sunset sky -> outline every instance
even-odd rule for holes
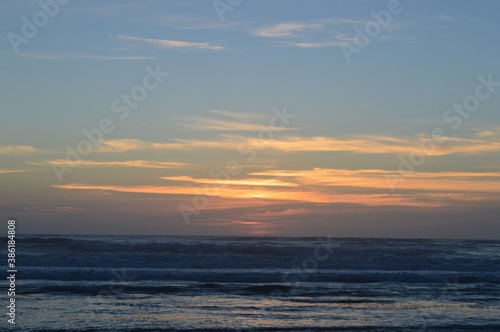
[[[452,238],[499,238],[500,194],[500,29],[498,1],[358,1],[283,1],[259,0],[227,1],[40,1],[5,1],[1,3],[0,94],[0,214],[3,219],[17,218],[20,233],[212,235],[333,236]]]

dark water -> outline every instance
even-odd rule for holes
[[[384,331],[388,330],[415,331],[467,330],[500,331],[500,241],[448,240],[414,240],[335,238],[203,237],[103,236],[55,236],[26,236],[17,238],[17,329],[23,331],[48,330],[124,331],[129,330],[309,330]],[[5,314],[1,329],[12,328]],[[2,240],[3,257],[6,257],[5,244]]]

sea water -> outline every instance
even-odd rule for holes
[[[130,236],[98,236],[32,235],[17,237],[16,325],[9,324],[5,300],[3,330],[10,329],[25,331],[65,331],[200,330],[211,331],[224,330],[241,331],[252,330],[275,331],[300,330],[385,331],[389,330],[412,331],[471,330],[500,331],[500,241],[454,240],[331,238]],[[5,243],[2,239],[2,254],[6,257]]]

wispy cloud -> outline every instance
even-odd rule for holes
[[[496,135],[494,132],[490,131],[482,131],[477,133],[476,132],[476,136],[479,138],[483,138],[492,137]]]
[[[281,44],[298,47],[303,48],[315,48],[334,47],[344,45],[347,43],[344,41],[326,41],[324,42],[280,42],[280,45]]]
[[[484,139],[496,140],[500,141],[500,126],[496,126],[492,125],[494,126],[488,126],[484,128],[478,128],[472,129],[475,131],[475,135],[477,138]]]
[[[28,162],[28,164],[39,165],[68,164],[72,167],[127,167],[150,168],[182,168],[190,165],[185,163],[171,162],[166,162],[148,161],[142,160],[120,161],[97,161],[83,160],[71,162],[68,163],[68,160],[64,159],[55,159],[41,162]]]
[[[261,115],[252,113],[244,113],[234,112],[223,110],[210,110],[210,112],[216,114],[225,116],[242,120],[247,119],[253,119],[262,118],[265,116]]]
[[[401,176],[397,171],[392,172],[383,170],[361,170],[329,169],[315,168],[311,170],[299,170],[295,171],[283,170],[268,170],[260,172],[256,172],[247,174],[251,176],[264,176],[276,178],[282,178],[301,185],[318,186],[345,186],[384,189],[388,188],[388,182],[385,175],[389,175]],[[404,174],[404,181],[398,183],[398,188],[402,189],[417,190],[433,190],[439,192],[444,191],[461,192],[473,192],[500,193],[500,172],[408,172]]]
[[[270,204],[280,204],[284,202],[319,203],[346,203],[371,206],[443,207],[466,201],[470,202],[497,201],[500,194],[500,172],[408,172],[405,176],[405,180],[397,186],[405,191],[401,193],[385,193],[389,186],[386,177],[389,171],[378,169],[364,169],[358,170],[314,168],[315,169],[281,170],[266,170],[247,174],[243,178],[223,180],[210,178],[196,178],[185,176],[160,177],[169,185],[142,185],[134,186],[112,185],[98,185],[79,183],[52,186],[56,188],[78,190],[94,190],[108,192],[122,192],[142,194],[183,195],[196,195],[203,194],[213,197],[239,199],[255,205],[257,200],[266,201]],[[297,213],[289,210],[290,214]],[[475,193],[473,197],[469,193]]]
[[[203,178],[197,179],[185,176],[178,176],[174,177],[160,177],[164,180],[175,181],[180,181],[190,183],[203,184],[218,185],[216,184],[223,185],[252,186],[272,186],[295,187],[299,185],[295,183],[286,182],[275,179],[250,178],[231,180],[204,179]]]
[[[356,33],[353,29],[354,25],[360,27],[370,21],[366,20],[341,18],[329,18],[307,23],[294,22],[292,23],[283,23],[251,30],[253,35],[261,37],[271,37],[279,40],[276,42],[282,45],[303,48],[315,48],[336,47],[357,44],[363,42],[355,38]],[[386,31],[399,29],[400,25],[392,24],[382,28]],[[378,37],[381,40],[389,40],[397,38],[394,36],[383,35]],[[295,38],[303,38],[299,41]],[[289,39],[294,38],[294,40]]]
[[[102,141],[97,148],[96,152],[121,152],[133,150],[192,150],[205,148],[226,149],[236,149],[238,146],[238,142],[230,142],[230,137],[224,138],[218,141],[189,140],[177,139],[170,143],[157,143],[147,142],[135,139],[129,139],[107,140]]]
[[[315,211],[311,209],[301,208],[296,209],[292,208],[286,208],[286,209],[275,211],[254,212],[244,215],[245,219],[249,218],[253,219],[254,218],[259,220],[266,219],[274,219],[287,217],[301,215],[309,215]]]
[[[452,17],[446,15],[441,14],[439,15],[435,16],[436,20],[443,21],[445,21],[452,22],[456,20]]]
[[[475,16],[466,15],[448,16],[450,15],[438,14],[440,15],[427,16],[425,17],[435,20],[443,22],[454,22],[465,21],[469,23],[479,23],[481,22],[479,18]]]
[[[322,24],[315,24],[293,23],[282,23],[274,25],[257,29],[252,32],[254,35],[262,37],[287,37],[294,36],[294,33],[303,31],[314,30],[318,30],[324,27]]]
[[[221,120],[212,118],[196,117],[184,117],[185,120],[191,121],[191,123],[178,123],[179,125],[190,128],[196,130],[206,130],[229,131],[257,131],[269,129],[269,125],[252,124],[250,123],[231,121]],[[283,130],[293,130],[298,128],[283,128]]]
[[[28,172],[28,170],[24,170],[10,169],[4,169],[0,168],[0,174],[5,173],[15,173],[24,172]]]
[[[101,141],[97,147],[96,151],[101,152],[121,152],[146,148],[152,148],[153,143],[146,142],[135,139],[119,139],[115,140],[105,140]]]
[[[361,106],[365,108],[373,109],[384,110],[388,110],[388,108],[376,106],[366,103],[360,103],[358,102],[354,104]]]
[[[407,138],[384,136],[363,136],[359,135],[345,138],[289,136],[280,139],[276,138],[264,141],[266,149],[274,149],[286,152],[293,152],[348,151],[357,153],[378,154],[401,154],[405,155],[421,149],[419,145],[429,149],[428,155],[439,156],[454,154],[475,154],[500,152],[500,140],[495,136],[485,136],[481,138],[468,138],[448,137],[444,142],[437,144],[430,138],[423,135],[412,138]],[[244,142],[248,147],[257,146],[262,146],[263,142],[259,139],[238,135],[220,134],[217,140],[205,140],[177,139],[169,143],[154,143],[131,139],[107,140],[102,141],[97,150],[101,152],[117,152],[141,149],[187,150],[204,149],[224,149],[237,150]],[[238,122],[199,118],[199,123],[184,125],[196,130],[248,130],[253,131],[270,128],[267,126],[243,123]]]
[[[0,154],[23,154],[32,153],[43,152],[43,150],[40,150],[35,148],[31,146],[17,145],[9,145],[7,146],[0,146]]]
[[[317,48],[332,47],[336,47],[349,44],[356,44],[360,42],[357,39],[353,37],[343,33],[336,32],[327,38],[320,41],[316,40],[312,41],[302,42],[280,41],[279,43],[281,44],[303,48]]]
[[[24,210],[35,213],[74,213],[83,211],[86,209],[68,206],[63,206],[43,205],[38,205],[34,206],[29,206],[22,209]]]
[[[283,187],[277,190],[271,186],[262,186],[250,189],[246,186],[236,187],[230,186],[210,188],[206,190],[206,185],[197,187],[177,186],[157,186],[153,185],[143,186],[96,185],[72,183],[74,184],[54,185],[51,186],[56,188],[72,190],[89,190],[123,192],[131,193],[144,194],[182,195],[195,195],[207,191],[209,196],[223,198],[240,199],[248,201],[249,206],[253,205],[258,206],[262,203],[252,200],[266,200],[270,203],[274,201],[279,203],[286,202],[331,203],[347,203],[371,206],[381,206],[385,205],[394,206],[437,207],[445,206],[447,203],[434,199],[423,199],[414,195],[392,194],[347,194],[327,193],[321,190],[283,190]]]
[[[125,40],[135,42],[139,42],[149,44],[159,48],[179,49],[194,50],[226,50],[226,47],[213,45],[205,42],[192,42],[171,40],[155,39],[135,37],[124,35],[118,35],[119,40]]]
[[[450,137],[446,139],[444,143],[436,144],[429,137],[407,138],[402,138],[386,136],[357,136],[342,139],[325,137],[309,137],[291,136],[280,140],[275,139],[266,143],[266,147],[281,150],[286,152],[313,151],[349,151],[359,153],[381,153],[408,154],[420,149],[417,143],[429,147],[433,147],[433,151],[428,152],[430,156],[447,155],[457,153],[469,154],[480,153],[500,152],[500,141]],[[249,140],[249,144],[253,144],[253,140]]]

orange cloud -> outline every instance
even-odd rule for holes
[[[170,143],[153,143],[132,139],[110,140],[102,141],[97,150],[101,152],[117,152],[141,149],[186,150],[205,149],[227,149],[236,151],[240,148],[264,147],[279,150],[284,152],[345,151],[360,153],[380,154],[384,153],[408,155],[413,152],[422,150],[421,146],[428,150],[427,155],[440,156],[458,153],[469,154],[500,152],[500,141],[493,137],[489,139],[474,139],[450,137],[438,144],[431,139],[424,136],[412,139],[380,136],[358,136],[351,138],[340,139],[327,137],[311,137],[291,136],[280,139],[265,139],[261,140],[254,137],[247,137],[239,135],[231,135],[223,134],[216,140],[199,140],[177,139]],[[210,120],[209,123],[196,124],[187,126],[198,126],[205,129],[230,130],[259,130],[264,128],[270,129],[266,126],[257,125],[228,121]]]
[[[271,219],[287,217],[299,215],[308,215],[312,213],[314,213],[314,211],[310,209],[303,208],[295,209],[289,208],[279,211],[268,211],[256,213],[252,213],[245,215],[245,218],[267,219]]]
[[[28,162],[28,164],[39,165],[64,164],[73,167],[128,167],[151,168],[176,168],[185,167],[189,165],[185,163],[171,162],[167,162],[147,161],[143,160],[121,161],[104,161],[100,162],[96,161],[82,160],[76,162],[69,161],[65,159],[55,159],[42,162]]]
[[[97,147],[96,151],[101,152],[122,152],[132,150],[151,148],[152,143],[142,141],[135,139],[119,139],[115,140],[105,140],[101,141]]]
[[[313,170],[300,170],[296,171],[282,170],[271,170],[251,173],[248,175],[260,176],[283,177],[291,179],[297,183],[304,185],[327,186],[347,186],[386,189],[390,188],[389,181],[397,181],[397,188],[402,189],[448,191],[483,192],[500,193],[500,172],[435,172],[431,173],[417,172],[407,172],[402,174],[393,171],[375,170],[355,170],[314,168]]]
[[[132,139],[103,140],[96,149],[97,152],[121,152],[133,150],[189,150],[213,148],[216,149],[231,149],[235,150],[239,147],[239,142],[235,141],[228,135],[221,135],[222,140],[216,141],[192,140],[175,139],[173,143],[153,143]]]
[[[3,173],[12,173],[25,172],[29,172],[29,170],[21,170],[5,169],[0,169],[0,174]]]
[[[407,139],[391,137],[369,136],[357,136],[356,138],[348,139],[339,139],[324,137],[291,137],[281,140],[272,140],[266,143],[266,148],[272,148],[288,152],[309,151],[348,151],[360,153],[380,153],[409,154],[415,151],[423,150],[419,146],[422,146],[429,150],[428,155],[445,155],[457,153],[482,153],[500,151],[500,142],[486,140],[455,138],[451,137],[438,144],[429,138],[421,137],[417,139]]]
[[[173,181],[181,181],[202,184],[220,185],[221,186],[228,185],[251,186],[278,186],[295,187],[299,185],[294,183],[288,182],[284,182],[279,180],[273,179],[264,179],[252,178],[233,180],[229,179],[227,180],[205,179],[195,179],[190,177],[184,176],[178,176],[174,177],[161,177],[161,179]]]
[[[0,146],[0,154],[22,154],[38,152],[42,152],[44,150],[39,150],[31,146],[15,145],[10,145],[6,146]]]
[[[321,192],[309,191],[292,191],[276,190],[265,188],[258,188],[252,189],[244,188],[222,187],[182,187],[150,186],[126,186],[104,185],[72,184],[64,185],[51,185],[54,187],[64,189],[103,190],[121,192],[137,193],[168,194],[205,195],[209,197],[235,198],[244,199],[252,199],[256,198],[270,200],[289,201],[319,203],[349,203],[373,206],[388,205],[411,206],[421,206],[434,207],[447,205],[445,203],[429,201],[420,201],[408,196],[397,194],[330,194]]]

